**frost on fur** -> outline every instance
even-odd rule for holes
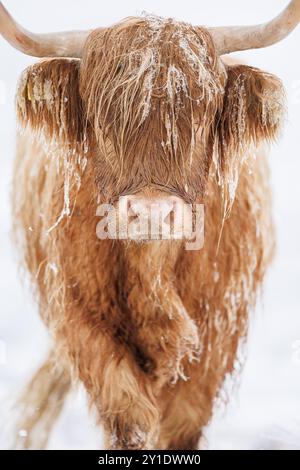
[[[284,92],[281,81],[274,76],[251,67],[238,65],[228,68],[228,74],[223,109],[219,126],[219,140],[217,148],[217,169],[219,176],[219,182],[223,195],[225,219],[229,216],[234,201],[241,168],[248,157],[253,157],[256,148],[263,142],[271,143],[278,136],[284,119]]]
[[[32,132],[32,138],[37,140],[44,148],[48,158],[56,160],[57,172],[64,174],[64,201],[61,213],[56,222],[46,230],[49,234],[65,216],[70,216],[72,211],[70,197],[71,186],[79,188],[82,174],[86,168],[88,148],[87,125],[84,121],[82,106],[79,93],[79,61],[54,59],[39,63],[29,67],[25,70],[20,80],[16,97],[17,114],[20,132]]]

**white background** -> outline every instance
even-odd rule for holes
[[[300,74],[299,57],[300,27],[285,41],[268,49],[237,54],[246,62],[274,73],[283,80],[287,92],[289,113],[283,136],[270,155],[274,196],[274,212],[278,234],[277,257],[266,282],[262,302],[258,306],[251,324],[247,363],[241,381],[241,386],[232,396],[226,412],[218,412],[211,427],[207,431],[208,446],[213,449],[300,448],[300,192],[300,160],[299,149],[300,127]],[[0,237],[0,300],[1,304],[0,329],[0,447],[5,448],[12,415],[10,409],[12,400],[35,368],[41,361],[47,349],[47,335],[39,320],[36,307],[28,291],[18,276],[10,233],[9,193],[14,189],[10,186],[15,140],[14,93],[19,74],[33,60],[12,49],[0,36],[0,190],[1,194],[0,205],[1,230]],[[287,4],[287,0],[253,0],[249,1],[231,0],[128,0],[124,1],[70,0],[6,0],[5,5],[21,24],[34,31],[41,32],[70,29],[82,29],[108,25],[130,15],[136,15],[145,11],[203,25],[221,25],[258,23],[272,18]],[[71,397],[50,441],[49,448],[100,448],[102,435],[93,424],[93,417],[87,415],[84,393],[80,391]]]

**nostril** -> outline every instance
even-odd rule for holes
[[[136,199],[128,202],[127,211],[127,216],[129,221],[145,220],[149,220],[151,216],[151,203],[147,201],[141,200]]]
[[[170,226],[171,227],[175,226],[174,225],[175,220],[175,216],[174,209],[172,209],[164,219],[164,223]]]
[[[127,217],[129,222],[136,221],[134,220],[138,219],[137,208],[133,207],[136,206],[129,200],[127,204]]]
[[[128,199],[127,202],[127,208],[128,212],[131,212],[133,210],[132,207],[132,203],[130,199]]]

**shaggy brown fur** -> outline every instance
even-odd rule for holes
[[[246,335],[249,315],[273,252],[273,234],[267,164],[261,142],[273,140],[279,130],[282,114],[282,86],[274,76],[244,65],[230,66],[216,56],[213,43],[207,30],[158,18],[133,18],[105,30],[94,31],[87,41],[82,61],[62,59],[46,60],[27,69],[22,78],[17,96],[18,117],[26,132],[20,136],[14,179],[14,217],[17,237],[22,249],[25,264],[37,289],[41,315],[54,337],[57,355],[67,371],[82,381],[105,429],[106,447],[122,449],[189,449],[197,447],[204,426],[208,423],[225,377],[235,371],[238,347]],[[96,239],[96,212],[98,201],[113,202],[121,195],[144,191],[149,187],[178,195],[185,201],[205,203],[205,247],[200,251],[185,251],[183,241],[140,243]]]

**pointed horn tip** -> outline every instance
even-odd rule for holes
[[[10,16],[2,1],[0,1],[0,26],[1,24],[1,23],[4,17],[6,17],[6,19],[9,15]]]
[[[0,1],[0,19],[1,21],[1,16],[5,15],[6,17],[10,17],[10,15],[8,11],[4,5],[2,1]]]
[[[300,21],[300,0],[291,0],[284,10],[280,14],[270,21],[266,23],[252,26],[235,26],[208,28],[212,36],[219,54],[221,55],[233,52],[267,47],[279,42],[289,35],[296,27]]]
[[[17,23],[6,9],[2,2],[0,0],[0,34],[15,48],[28,55],[36,57],[64,57],[81,58],[83,46],[90,31],[74,31],[45,34],[35,34],[25,29]]]

